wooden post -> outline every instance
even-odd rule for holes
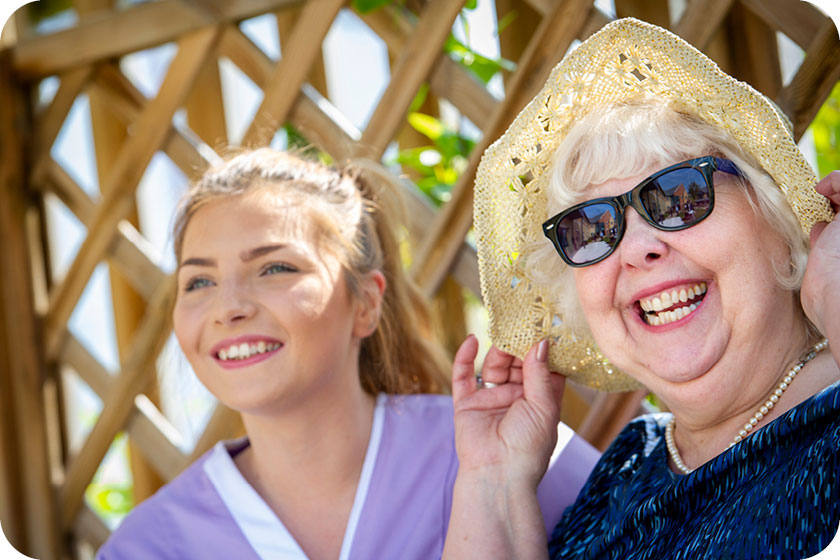
[[[28,209],[25,193],[24,152],[22,131],[31,126],[25,100],[12,70],[10,51],[0,52],[0,236],[3,240],[3,249],[0,253],[0,293],[2,300],[4,344],[9,351],[4,356],[3,389],[9,388],[2,411],[3,463],[5,469],[11,460],[17,460],[17,466],[6,470],[20,486],[10,496],[9,506],[21,512],[21,517],[10,525],[15,531],[16,544],[27,554],[42,559],[58,558],[59,542],[48,452],[43,387],[45,369],[41,351],[43,347],[33,304],[31,269],[27,248],[25,217]],[[5,455],[11,446],[15,447],[13,459]],[[22,505],[14,496],[23,496]]]

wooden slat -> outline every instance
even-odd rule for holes
[[[189,458],[189,462],[196,460],[216,443],[221,440],[234,438],[244,434],[244,430],[240,414],[224,405],[220,403],[218,403],[205,429],[199,438]]]
[[[412,271],[414,278],[427,295],[433,295],[455,259],[465,236],[472,223],[473,183],[477,166],[484,151],[507,127],[514,117],[536,93],[544,82],[553,66],[565,53],[580,29],[588,20],[593,5],[587,0],[571,0],[566,2],[558,2],[551,13],[544,18],[524,54],[508,86],[509,95],[501,102],[492,116],[484,136],[471,154],[467,170],[462,174],[453,190],[452,198],[443,208],[418,252]]]
[[[741,4],[748,8],[765,21],[772,28],[782,32],[804,50],[808,50],[812,42],[827,19],[818,9],[809,3],[801,0],[740,0]]]
[[[113,238],[109,251],[110,259],[123,273],[136,291],[147,301],[165,279],[165,275],[160,268],[160,256],[148,240],[130,223],[122,220],[117,227],[117,233]]]
[[[74,534],[93,548],[97,549],[103,545],[110,535],[110,530],[100,518],[84,503],[75,522],[73,530]]]
[[[137,132],[124,145],[102,190],[105,195],[89,228],[88,234],[64,280],[51,295],[49,311],[44,320],[48,356],[55,356],[66,328],[66,323],[92,272],[107,250],[117,224],[130,208],[133,202],[133,193],[149,162],[171,129],[172,116],[190,89],[198,71],[214,47],[219,34],[217,29],[210,28],[185,36],[179,43],[179,50],[172,63],[157,97],[148,103],[136,125]]]
[[[0,375],[7,376],[12,407],[3,411],[3,422],[10,422],[20,430],[25,429],[26,435],[15,440],[21,496],[25,498],[22,505],[23,517],[17,520],[19,543],[28,555],[40,558],[58,558],[59,542],[50,477],[50,461],[47,451],[47,433],[42,382],[46,374],[40,351],[39,325],[35,316],[26,233],[27,202],[24,193],[25,179],[22,129],[26,126],[26,104],[13,74],[10,53],[0,51],[0,237],[3,241],[3,249],[0,253],[0,292],[3,326],[0,331],[6,335],[5,347],[10,350],[3,363],[8,367]]]
[[[668,29],[671,25],[668,0],[615,0],[615,5],[616,15],[618,18],[629,17],[633,17],[659,26]]]
[[[160,333],[169,331],[171,309],[175,291],[174,277],[170,276],[158,289],[149,304],[146,315],[137,331],[130,356],[124,363],[120,374],[110,387],[101,412],[78,455],[68,468],[66,479],[60,491],[59,511],[61,527],[66,530],[71,526],[81,504],[84,492],[117,434],[124,426],[133,408],[125,404],[133,401],[136,395],[143,391],[154,375],[156,361],[165,341]]]
[[[628,422],[642,413],[641,402],[649,391],[643,389],[626,393],[599,393],[578,431],[578,435],[603,452]]]
[[[25,78],[33,79],[55,74],[74,67],[84,66],[100,60],[113,58],[175,40],[213,22],[208,20],[207,14],[184,4],[181,0],[162,0],[155,2],[143,2],[126,9],[103,14],[99,17],[92,16],[80,24],[69,29],[20,41],[13,51],[15,67],[18,73]],[[300,3],[304,0],[228,0],[217,3],[223,15],[219,23],[233,22]]]
[[[114,261],[126,275],[136,290],[147,300],[165,276],[160,270],[158,256],[147,240],[132,226],[126,222],[120,222],[117,227],[117,232],[112,241],[109,252]],[[69,175],[52,158],[48,158],[45,162],[42,180],[37,186],[56,195],[84,225],[88,225],[95,215],[96,205]]]
[[[216,149],[227,146],[228,141],[218,59],[212,58],[207,61],[199,74],[193,91],[186,102],[187,120],[190,129],[207,144]]]
[[[430,91],[439,98],[447,100],[460,110],[469,120],[479,128],[483,127],[498,102],[470,72],[447,56],[439,56],[429,77]],[[390,52],[397,56],[402,52],[413,31],[413,25],[394,10],[383,8],[364,14],[359,14],[363,20],[386,44]]]
[[[689,2],[688,6],[675,26],[674,32],[703,52],[719,29],[735,0],[704,0]]]
[[[320,53],[323,40],[333,21],[345,0],[311,0],[304,6],[285,52],[289,55],[282,58],[264,85],[265,95],[242,141],[242,146],[258,146],[267,145],[279,127],[283,125],[299,93],[300,88],[307,76],[312,63]]]
[[[179,474],[187,464],[187,457],[179,450],[180,436],[175,429],[149,399],[140,394],[133,400],[129,417],[125,427],[128,434],[139,446],[156,471],[166,480],[170,480]],[[67,337],[61,353],[61,362],[72,368],[79,376],[103,400],[107,397],[117,381],[87,350],[73,335]]]
[[[733,67],[729,73],[734,77],[748,83],[765,95],[772,99],[777,96],[782,86],[782,81],[776,32],[752,12],[740,4],[735,4],[732,9],[727,27],[728,33],[728,51],[738,54],[732,58]]]
[[[392,72],[390,81],[367,125],[360,141],[361,153],[378,160],[389,143],[404,124],[407,110],[421,85],[425,81],[437,59],[441,56],[443,42],[451,31],[452,24],[464,3],[460,0],[432,0],[425,8],[421,18],[414,30],[410,39],[401,52],[399,60]]]
[[[816,115],[825,100],[840,77],[840,42],[837,29],[832,20],[826,19],[813,41],[803,62],[791,82],[782,91],[776,102],[790,118],[794,128],[794,138],[798,141]]]
[[[275,14],[280,45],[281,45],[281,53],[289,48],[289,38],[292,36],[294,28],[298,23],[301,9],[298,7],[277,11]],[[324,60],[322,51],[315,58],[311,67],[307,82],[319,92],[323,96],[328,97],[328,85]]]
[[[88,82],[94,71],[90,66],[69,71],[59,76],[60,82],[59,87],[50,103],[39,117],[36,126],[34,145],[34,157],[36,161],[48,153],[76,99]]]
[[[148,100],[140,92],[114,65],[102,65],[93,83],[92,89],[104,91],[111,110],[127,125],[134,124]],[[216,157],[211,147],[205,143],[192,131],[173,124],[173,128],[164,142],[162,150],[188,178],[194,179],[202,174],[209,166],[208,156]]]

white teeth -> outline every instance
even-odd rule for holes
[[[221,360],[239,360],[246,359],[252,356],[279,349],[281,345],[280,343],[268,343],[264,340],[253,344],[243,343],[236,345],[231,345],[230,347],[218,351],[218,358]]]
[[[645,316],[647,323],[652,326],[658,326],[668,324],[686,317],[690,314],[697,308],[697,304],[691,304],[691,305],[678,308],[674,310],[666,311],[662,311],[654,315],[653,314]]]
[[[689,305],[680,307],[682,315],[680,317],[676,309],[668,312],[662,312],[679,303],[687,303],[706,293],[708,287],[704,281],[697,284],[677,290],[665,291],[651,298],[644,298],[639,300],[639,304],[642,310],[647,314],[646,318],[649,324],[654,324],[652,321],[654,317],[658,318],[658,324],[664,324],[678,320],[696,309],[698,302],[690,303]]]

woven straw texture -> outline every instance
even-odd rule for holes
[[[671,100],[676,108],[694,114],[725,130],[762,165],[784,192],[804,231],[809,232],[815,221],[830,221],[833,215],[826,200],[812,189],[818,178],[793,141],[786,120],[764,96],[721,71],[716,64],[684,40],[663,29],[629,17],[609,23],[556,65],[542,90],[517,117],[505,133],[484,154],[476,176],[474,217],[482,291],[490,315],[490,335],[494,345],[521,358],[538,339],[551,338],[550,369],[561,372],[577,381],[603,391],[628,391],[639,387],[638,383],[605,360],[591,339],[567,328],[548,291],[528,278],[520,256],[523,247],[536,242],[550,243],[542,234],[541,225],[547,216],[545,191],[552,155],[575,122],[599,105],[650,95]]]

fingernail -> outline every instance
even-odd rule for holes
[[[544,338],[538,345],[536,357],[539,362],[544,363],[547,361],[548,351],[548,340]]]

